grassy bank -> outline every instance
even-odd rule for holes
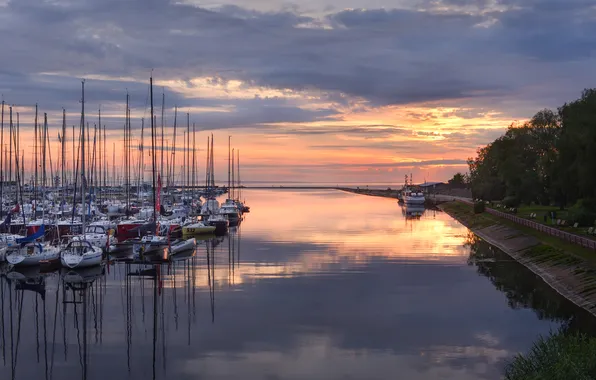
[[[571,256],[589,263],[592,267],[596,268],[596,252],[572,243],[567,242],[556,237],[548,235],[529,227],[522,226],[514,222],[487,213],[473,214],[473,206],[460,202],[448,202],[439,207],[457,219],[471,229],[483,228],[497,224],[507,226],[515,229],[529,236],[532,236],[539,240],[543,245],[549,246],[563,255]]]
[[[473,214],[473,206],[460,202],[451,202],[441,205],[442,209],[464,224],[479,236],[502,249],[509,255],[539,276],[550,286],[566,298],[596,316],[596,252],[581,247],[542,233],[534,229],[522,226],[508,220],[487,213]]]
[[[561,332],[545,338],[540,337],[529,352],[525,355],[517,355],[512,362],[506,366],[505,380],[559,380],[592,379],[596,378],[596,339],[580,334],[566,334]]]

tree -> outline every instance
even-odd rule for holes
[[[466,185],[466,176],[463,174],[459,172],[455,174],[452,179],[448,180],[448,183],[453,186],[462,187]]]

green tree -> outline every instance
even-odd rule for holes
[[[453,178],[449,180],[448,181],[448,182],[450,185],[462,187],[466,185],[467,184],[467,180],[466,175],[463,174],[459,172],[455,174],[454,174]]]

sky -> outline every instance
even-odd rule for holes
[[[204,178],[207,135],[214,134],[216,179],[227,179],[228,135],[234,148],[240,151],[242,181],[401,184],[405,174],[413,173],[414,182],[448,180],[455,172],[467,170],[466,159],[473,156],[477,148],[497,138],[511,123],[524,121],[543,108],[554,108],[579,97],[583,88],[596,87],[596,4],[591,0],[310,0],[295,2],[268,0],[235,0],[213,1],[183,0],[0,0],[0,92],[6,104],[4,122],[8,126],[8,107],[19,113],[21,144],[27,173],[32,172],[34,107],[47,114],[54,171],[59,166],[58,137],[64,107],[69,128],[80,123],[81,80],[85,78],[86,120],[94,128],[100,108],[108,139],[104,163],[120,174],[122,166],[122,132],[126,95],[130,95],[134,145],[140,143],[142,118],[146,118],[144,137],[149,136],[149,76],[154,76],[154,106],[161,125],[162,92],[165,96],[165,139],[169,146],[173,140],[174,107],[178,108],[176,145],[181,148],[187,115],[196,128],[198,178]],[[182,171],[181,156],[177,153],[177,172]]]

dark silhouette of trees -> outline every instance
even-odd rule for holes
[[[564,104],[556,112],[546,109],[539,111],[526,123],[519,125],[514,124],[509,127],[504,135],[477,151],[477,156],[468,160],[470,175],[470,185],[474,197],[486,200],[505,200],[513,205],[534,203],[543,205],[556,204],[562,207],[579,203],[581,208],[596,213],[596,141],[596,89],[583,90],[581,97],[573,102]]]

